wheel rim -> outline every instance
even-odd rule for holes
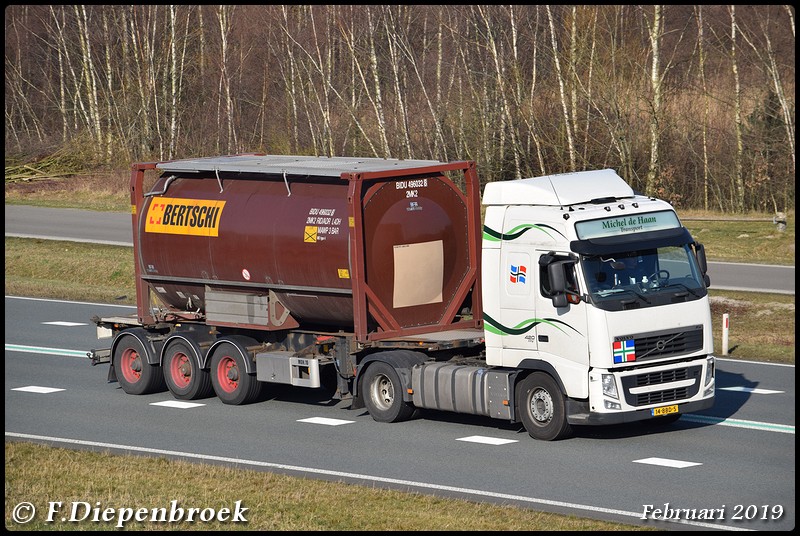
[[[376,376],[371,385],[370,393],[373,403],[381,410],[388,410],[392,405],[395,397],[393,384],[386,375],[381,374]]]
[[[227,393],[233,393],[238,389],[239,383],[239,371],[235,360],[229,356],[225,356],[220,361],[217,367],[216,375],[219,386],[221,390]]]
[[[534,420],[538,424],[547,424],[552,420],[554,412],[553,411],[553,401],[549,392],[543,389],[536,389],[532,394],[530,402],[530,413]]]
[[[133,349],[129,348],[123,351],[120,361],[121,371],[125,380],[131,384],[136,383],[141,379],[142,371],[142,362],[140,354]]]
[[[191,381],[192,371],[191,361],[187,355],[180,352],[173,355],[170,366],[170,374],[172,379],[176,386],[183,388],[188,387]]]

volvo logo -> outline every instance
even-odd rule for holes
[[[658,340],[655,345],[656,349],[660,352],[663,351],[666,346],[667,342],[667,341],[662,340]]]

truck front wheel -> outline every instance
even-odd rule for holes
[[[223,403],[233,405],[245,405],[256,401],[260,396],[263,384],[258,381],[255,374],[247,374],[244,358],[234,344],[225,342],[215,348],[211,360],[211,379],[214,392]]]
[[[163,375],[159,366],[149,364],[146,351],[140,340],[134,336],[129,335],[120,340],[114,350],[113,363],[117,379],[121,387],[127,394],[140,395],[163,391],[165,387]]]
[[[566,409],[565,398],[558,385],[552,377],[542,372],[535,372],[523,379],[517,386],[517,393],[518,409],[523,425],[530,436],[536,439],[549,441],[561,439],[571,435],[572,429],[566,418]]]
[[[398,374],[391,365],[383,362],[375,362],[368,367],[362,382],[364,397],[364,403],[373,419],[379,422],[398,422],[410,419],[415,412],[415,407],[403,400],[403,388]]]
[[[173,396],[178,399],[191,400],[210,397],[214,394],[209,372],[200,368],[197,362],[192,356],[192,351],[186,343],[181,341],[176,341],[169,344],[164,354],[163,367],[166,384]]]

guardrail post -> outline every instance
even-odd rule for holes
[[[786,230],[786,226],[787,222],[786,213],[782,212],[778,212],[773,218],[773,223],[776,224],[778,232],[783,232]]]
[[[724,312],[722,323],[722,355],[728,355],[729,351],[728,344],[729,346],[729,314]]]

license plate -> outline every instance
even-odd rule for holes
[[[670,414],[674,413],[678,413],[679,409],[678,410],[678,405],[672,405],[668,406],[659,407],[651,409],[651,416],[661,416]]]

